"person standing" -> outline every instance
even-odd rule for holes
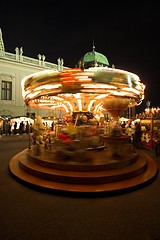
[[[5,135],[9,135],[9,123],[10,122],[6,121],[4,127],[5,131]]]
[[[17,122],[15,120],[14,125],[14,133],[16,136],[17,132]]]
[[[28,122],[28,120],[26,124],[25,131],[28,135],[29,133],[29,127],[30,127]]]
[[[22,120],[20,123],[19,130],[19,134],[23,134],[24,132],[24,124]]]
[[[134,140],[134,144],[135,148],[140,149],[141,147],[141,133],[142,133],[140,124],[141,123],[137,122],[136,121],[135,126]]]

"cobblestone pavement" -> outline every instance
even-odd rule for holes
[[[29,187],[19,182],[10,174],[8,166],[11,158],[19,152],[28,147],[28,135],[10,136],[2,136],[0,139],[0,215],[1,222],[0,227],[0,239],[5,240],[65,240],[144,240],[160,240],[160,178],[159,173],[155,179],[145,186],[129,191],[122,191],[113,193],[91,194],[68,194],[70,193],[40,191]],[[158,170],[160,165],[160,157],[156,158],[153,150],[143,150],[150,156],[154,158],[158,165]]]

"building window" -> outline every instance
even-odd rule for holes
[[[4,100],[12,100],[12,82],[6,81],[2,81],[2,87],[1,91],[2,89],[1,95],[1,99]]]

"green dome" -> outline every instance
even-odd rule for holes
[[[94,51],[94,47],[93,46],[93,50],[92,52],[88,52],[80,59],[79,64],[80,68],[87,69],[85,68],[100,66],[109,66],[109,64],[108,60],[106,56],[98,52]]]
[[[108,60],[105,55],[102,54],[98,52],[94,51],[90,52],[89,52],[84,55],[83,60],[85,62],[94,62],[101,63],[108,66],[109,64]]]

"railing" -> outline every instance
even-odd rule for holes
[[[12,61],[16,61],[16,54],[12,54],[12,53],[5,52],[3,56],[2,54],[2,58],[0,55],[0,59],[1,58]]]
[[[58,70],[59,68],[59,66],[58,65],[53,63],[47,62],[41,59],[35,59],[30,57],[24,56],[20,54],[14,54],[7,52],[3,52],[3,55],[1,51],[0,58],[1,59],[7,60],[11,61],[18,62],[34,66],[42,67],[45,68],[54,69]],[[63,69],[67,69],[69,67],[63,67]]]

